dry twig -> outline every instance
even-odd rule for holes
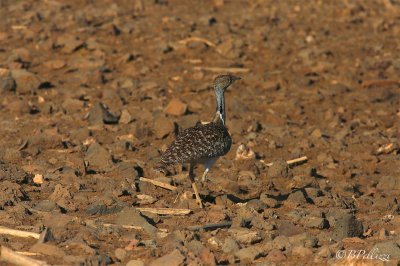
[[[308,160],[307,156],[303,156],[303,157],[298,158],[286,161],[286,162],[289,166],[295,164],[306,162]],[[265,163],[264,160],[260,160],[260,162],[264,163],[266,166],[270,167],[274,164],[272,163]]]
[[[185,45],[191,42],[200,42],[204,43],[209,46],[212,47],[216,47],[216,45],[212,42],[204,38],[198,37],[191,37],[178,41],[179,44],[181,44]]]
[[[136,208],[138,211],[143,212],[148,212],[156,214],[165,215],[186,215],[190,213],[192,211],[189,209],[181,209],[163,208]]]
[[[14,265],[29,266],[42,266],[49,265],[44,261],[33,259],[18,253],[4,246],[1,246],[0,253],[0,257],[2,260]]]
[[[177,187],[170,185],[169,184],[154,180],[143,177],[139,177],[141,178],[139,180],[141,181],[150,183],[156,186],[160,187],[173,191],[177,189]]]
[[[231,74],[238,73],[247,73],[251,70],[247,68],[237,68],[231,67],[233,68],[214,67],[206,67],[198,66],[193,68],[196,70],[203,70],[212,72],[225,73],[233,73]]]
[[[127,225],[122,225],[107,223],[103,224],[104,227],[120,227],[126,229],[130,229],[143,230],[143,227],[139,226]]]
[[[227,222],[215,223],[202,225],[194,226],[190,226],[186,229],[193,231],[204,230],[215,230],[219,228],[231,227],[232,223],[231,221],[225,221]]]
[[[12,229],[1,226],[0,227],[0,234],[13,235],[11,236],[22,237],[31,237],[37,239],[41,238],[40,237],[40,234],[37,233],[24,231]]]

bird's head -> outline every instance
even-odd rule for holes
[[[214,89],[217,94],[219,93],[223,93],[229,86],[233,84],[236,80],[240,80],[241,78],[239,77],[227,74],[228,75],[221,75],[217,76],[214,80]]]

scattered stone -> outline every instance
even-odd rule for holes
[[[21,186],[15,183],[8,181],[2,181],[4,182],[0,182],[0,210],[1,210],[6,206],[12,206],[16,203],[26,199],[28,198],[26,193],[21,187]]]
[[[0,181],[10,181],[15,182],[19,184],[26,183],[28,182],[32,175],[28,174],[20,168],[13,164],[5,163],[0,161]]]
[[[273,247],[281,250],[285,250],[290,248],[291,246],[291,244],[288,237],[279,235],[273,241]]]
[[[232,59],[236,59],[242,56],[243,54],[243,49],[244,44],[243,40],[239,39],[228,38],[228,39],[223,42],[219,45],[217,47],[217,51],[226,57]]]
[[[54,70],[58,70],[64,68],[66,66],[66,62],[64,60],[58,59],[53,59],[55,60],[50,60],[44,63],[44,64],[46,67]]]
[[[329,223],[328,222],[325,218],[317,217],[308,217],[304,220],[303,224],[308,227],[311,228],[313,228],[324,229],[329,227]]]
[[[148,265],[151,266],[163,266],[167,265],[172,266],[176,266],[183,265],[185,258],[176,248],[175,250],[166,255],[163,256],[153,261]]]
[[[290,221],[285,220],[283,221],[282,221],[278,227],[278,231],[280,235],[287,236],[289,237],[292,236],[303,233],[304,231],[303,229],[297,226]]]
[[[286,161],[282,160],[278,160],[280,161],[274,161],[272,165],[268,169],[268,178],[272,179],[277,178],[283,177],[284,178],[289,177],[289,169],[287,164]]]
[[[100,103],[96,103],[91,109],[88,114],[88,120],[90,125],[109,124],[114,124],[118,123],[119,119],[119,117],[113,114],[108,110],[104,104]]]
[[[371,252],[375,250],[376,254],[370,256],[379,256],[380,259],[384,259],[384,261],[400,260],[400,247],[399,242],[393,241],[389,241],[385,242],[381,242],[376,244],[371,250]]]
[[[234,228],[228,230],[228,231],[233,237],[236,241],[242,244],[248,245],[260,242],[262,239],[262,237],[258,231],[253,231],[245,228],[237,229],[232,229]]]
[[[278,201],[271,197],[269,197],[267,193],[262,193],[260,196],[260,201],[264,203],[267,207],[271,208],[275,208],[279,206]]]
[[[43,200],[36,204],[34,208],[35,209],[39,211],[48,212],[59,211],[59,207],[58,206],[54,201],[50,200]]]
[[[303,246],[294,246],[292,250],[292,254],[295,255],[303,257],[308,257],[312,255],[313,253],[311,249]]]
[[[157,139],[162,139],[164,138],[175,131],[175,126],[174,122],[170,119],[163,117],[158,117],[154,122],[154,129],[155,135]]]
[[[145,263],[143,261],[139,260],[131,260],[125,265],[128,266],[145,266]]]
[[[0,92],[3,91],[15,91],[16,87],[16,83],[11,74],[11,71],[7,69],[1,68],[0,69]]]
[[[143,261],[139,260],[131,260],[125,265],[128,266],[144,266],[145,264]]]
[[[252,262],[259,257],[263,255],[263,251],[259,247],[253,246],[249,246],[251,247],[243,248],[233,254],[239,259],[241,263],[248,262]]]
[[[84,43],[83,41],[79,40],[76,36],[67,34],[66,34],[58,37],[54,45],[56,47],[62,47],[62,50],[63,52],[68,54],[73,52],[77,50],[82,47],[83,47]]]
[[[286,201],[285,200],[285,205],[288,205],[292,207],[298,207],[307,203],[307,201],[305,197],[303,192],[300,190],[298,190],[290,194],[289,195]]]
[[[227,237],[224,242],[224,243],[222,247],[222,251],[225,253],[231,253],[235,252],[239,250],[239,246],[236,241],[232,238],[231,237]]]
[[[277,249],[274,249],[270,251],[266,257],[266,260],[269,261],[278,263],[281,262],[285,261],[287,259],[286,256],[281,250]]]
[[[77,99],[69,98],[68,98],[63,102],[62,107],[67,114],[72,114],[80,111],[83,109],[84,105],[83,101],[81,101]]]
[[[140,205],[151,204],[152,204],[158,200],[153,197],[149,195],[141,194],[140,195],[136,195],[137,199],[138,197],[138,202]]]
[[[116,223],[120,225],[130,225],[139,226],[143,228],[147,233],[153,236],[157,233],[157,228],[152,225],[137,211],[133,209],[129,208],[124,208],[119,214],[116,220]]]
[[[180,116],[185,114],[187,110],[187,105],[178,99],[172,99],[168,104],[166,108],[165,107],[165,112],[168,114],[176,116]]]
[[[332,238],[338,241],[342,240],[343,238],[350,237],[361,237],[363,233],[363,225],[361,221],[357,220],[355,216],[354,215],[350,213],[345,213],[347,214],[342,214],[341,216],[335,217],[335,223]]]
[[[289,242],[294,246],[301,246],[309,248],[313,248],[317,246],[318,242],[317,238],[308,234],[309,233],[301,233],[303,234],[299,234],[289,237]]]
[[[54,245],[46,243],[36,243],[28,250],[31,252],[35,252],[40,253],[47,256],[50,256],[58,258],[62,258],[66,256],[65,252],[60,248]]]
[[[117,248],[114,252],[115,256],[119,261],[123,261],[126,257],[127,256],[127,252],[126,250],[121,248]]]
[[[127,162],[120,162],[117,167],[119,175],[130,180],[137,180],[139,176],[138,170],[136,170],[141,168],[137,165],[138,164]]]
[[[86,172],[90,173],[91,172],[106,172],[110,171],[113,166],[112,162],[111,157],[108,151],[98,143],[94,143],[89,146],[84,159],[86,170]]]
[[[18,93],[23,94],[28,94],[33,92],[40,88],[41,84],[43,83],[40,77],[25,70],[21,69],[16,69],[11,71],[12,76],[16,83],[16,89]]]
[[[186,114],[188,115],[181,116],[178,121],[178,126],[179,124],[180,130],[188,129],[187,128],[195,126],[198,123],[200,123],[200,119],[198,114]]]
[[[392,176],[383,176],[379,178],[381,179],[380,180],[377,186],[377,189],[385,191],[390,190],[400,190],[400,180],[398,177]]]
[[[333,254],[329,247],[327,246],[322,246],[319,251],[318,250],[317,256],[324,258],[331,258]]]
[[[123,109],[125,110],[122,110],[121,115],[119,121],[122,124],[128,124],[132,121],[132,117],[128,110],[127,109]]]

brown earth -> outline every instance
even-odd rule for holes
[[[285,264],[347,264],[351,250],[377,250],[379,256],[389,255],[390,264],[395,265],[400,257],[400,168],[398,140],[400,112],[400,3],[391,0],[293,1],[186,1],[180,0],[126,1],[0,1],[0,226],[39,233],[49,227],[53,237],[43,244],[33,239],[0,235],[0,244],[17,251],[37,252],[34,258],[53,264],[101,265],[110,264],[146,265]],[[243,78],[227,92],[227,123],[234,142],[231,151],[216,163],[206,184],[197,183],[206,208],[200,210],[195,203],[186,169],[178,166],[165,176],[156,175],[152,170],[161,152],[181,130],[212,118],[215,105],[210,84],[217,74],[231,72]],[[189,208],[193,212],[184,216],[160,215],[136,211],[137,207]],[[141,176],[178,186],[178,191],[171,191],[138,181]],[[224,228],[197,231],[190,227],[228,221]],[[285,161],[304,156],[309,157],[307,162],[288,166]],[[361,260],[362,265],[372,265],[383,261],[376,257]],[[237,159],[236,151],[241,144],[245,145]],[[200,176],[203,169],[200,165],[195,172]]]

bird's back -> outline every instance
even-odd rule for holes
[[[166,166],[177,163],[186,163],[190,162],[194,163],[199,162],[205,159],[222,156],[226,154],[230,149],[232,140],[225,126],[219,121],[215,122],[212,122],[208,124],[199,124],[194,127],[187,129],[180,133],[176,139],[167,149],[161,157],[160,165]]]

